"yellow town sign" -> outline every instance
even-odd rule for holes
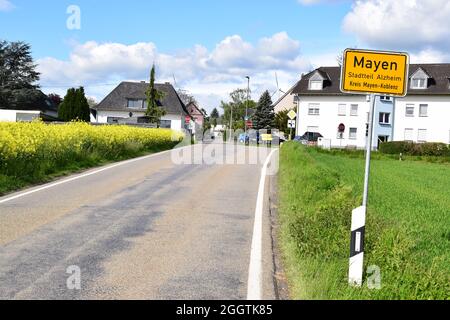
[[[341,78],[341,91],[347,93],[367,94],[372,93],[396,96],[405,96],[407,92],[409,55],[405,53],[347,49],[344,54]]]

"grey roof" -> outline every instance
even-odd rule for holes
[[[293,90],[293,94],[321,96],[322,95],[352,95],[342,93],[340,87],[341,67],[321,67],[303,76]],[[450,95],[450,64],[410,64],[409,69],[409,76],[413,75],[420,67],[430,76],[427,89],[411,89],[408,83],[408,95]],[[327,75],[329,80],[324,81],[324,86],[323,90],[309,90],[309,78],[317,71]]]
[[[101,111],[130,111],[131,109],[127,107],[128,105],[128,99],[140,99],[145,100],[146,98],[145,92],[149,84],[145,82],[122,82],[93,109]],[[154,84],[157,90],[164,92],[164,98],[158,103],[170,114],[177,114],[188,115],[188,113],[185,106],[179,97],[173,86],[169,83],[163,84]]]

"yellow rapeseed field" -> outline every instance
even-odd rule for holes
[[[153,129],[124,126],[93,126],[87,123],[77,122],[62,124],[45,124],[41,122],[32,122],[30,123],[0,123],[0,175],[19,178],[41,177],[49,173],[57,172],[58,168],[64,169],[69,165],[75,165],[82,162],[90,161],[93,165],[101,160],[116,160],[134,156],[147,151],[153,151],[171,148],[181,141],[183,137],[182,133],[177,132],[167,129]],[[86,162],[83,166],[89,166]]]

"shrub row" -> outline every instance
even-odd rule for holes
[[[404,141],[396,141],[392,142],[381,143],[379,151],[386,154],[400,154],[416,156],[442,156],[446,157],[450,156],[450,146],[446,144],[442,143],[416,143]]]

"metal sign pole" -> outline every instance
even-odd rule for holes
[[[349,284],[360,287],[362,285],[363,273],[364,248],[365,228],[369,189],[369,184],[371,161],[371,156],[373,140],[373,126],[375,115],[376,94],[371,94],[371,101],[369,115],[369,124],[367,142],[367,148],[365,168],[364,190],[362,206],[354,210],[352,214],[351,239],[350,259],[349,266]]]
[[[367,207],[368,200],[369,180],[370,174],[371,154],[373,146],[372,147],[373,141],[373,132],[375,113],[376,95],[372,93],[370,97],[371,101],[371,105],[369,115],[369,125],[368,142],[366,147],[367,149],[366,159],[365,172],[364,190],[363,203],[363,207]]]

